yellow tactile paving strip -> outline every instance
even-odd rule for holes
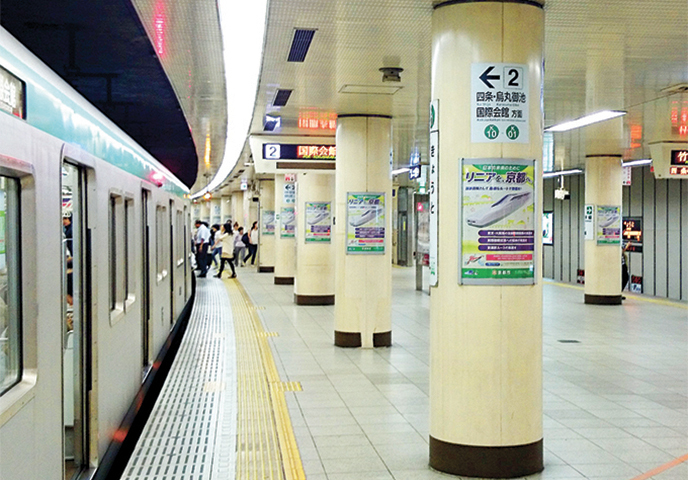
[[[236,337],[238,415],[237,420],[237,451],[236,480],[272,479],[279,480],[301,480],[306,478],[290,420],[284,391],[301,391],[299,382],[281,382],[277,370],[269,343],[269,337],[278,336],[273,332],[266,332],[253,304],[242,286],[235,280],[225,281],[228,291],[233,313]]]

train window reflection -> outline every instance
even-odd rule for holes
[[[0,177],[0,396],[21,380],[21,327],[19,286],[20,282],[19,267],[19,218],[18,195],[18,181],[5,177]]]

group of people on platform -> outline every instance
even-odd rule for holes
[[[193,237],[193,243],[196,255],[196,269],[200,271],[199,277],[206,277],[212,263],[218,270],[215,278],[221,278],[226,263],[230,266],[232,273],[229,278],[237,277],[235,266],[245,266],[250,258],[251,265],[255,265],[258,243],[258,222],[253,222],[251,229],[247,233],[236,221],[232,227],[231,221],[221,225],[215,224],[209,227],[207,222],[196,220],[195,224],[196,230]]]

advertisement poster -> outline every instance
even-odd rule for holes
[[[534,259],[536,222],[535,201],[535,169],[533,160],[519,159],[463,159],[462,170],[462,187],[460,209],[462,215],[460,254],[460,283],[482,285],[534,284],[535,279]]]
[[[553,245],[553,212],[544,212],[542,221],[543,239],[543,245]]]
[[[429,192],[430,196],[429,205],[430,214],[429,233],[429,239],[430,243],[429,252],[430,286],[437,286],[438,282],[438,270],[437,266],[438,250],[438,198],[439,162],[439,99],[432,101],[430,113],[429,158]]]
[[[620,245],[621,239],[621,208],[618,206],[597,206],[596,240],[598,245]]]
[[[275,212],[270,210],[262,210],[261,233],[263,235],[275,235]]]
[[[430,266],[430,215],[427,202],[419,202],[417,208],[417,246],[418,260],[422,266]]]
[[[285,207],[281,209],[280,218],[280,238],[293,238],[295,235],[296,220],[295,211],[294,207]]]
[[[347,229],[346,250],[347,254],[384,254],[385,248],[386,220],[385,215],[385,194],[368,192],[362,193],[351,193],[347,193]]]
[[[306,202],[305,207],[306,216],[305,229],[305,243],[318,242],[331,242],[332,219],[331,212],[331,202]]]

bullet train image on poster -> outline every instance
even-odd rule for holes
[[[466,218],[466,223],[471,226],[476,227],[484,227],[489,226],[507,217],[529,203],[533,197],[532,192],[526,192],[515,194],[508,194],[503,197],[489,206],[478,211],[470,215]]]
[[[330,217],[330,212],[328,211],[321,211],[313,218],[308,221],[308,224],[313,225],[315,225],[322,221],[323,221]]]
[[[375,205],[367,207],[367,209],[360,216],[353,218],[349,221],[350,225],[354,227],[358,227],[362,226],[376,218],[378,216],[379,206]]]

